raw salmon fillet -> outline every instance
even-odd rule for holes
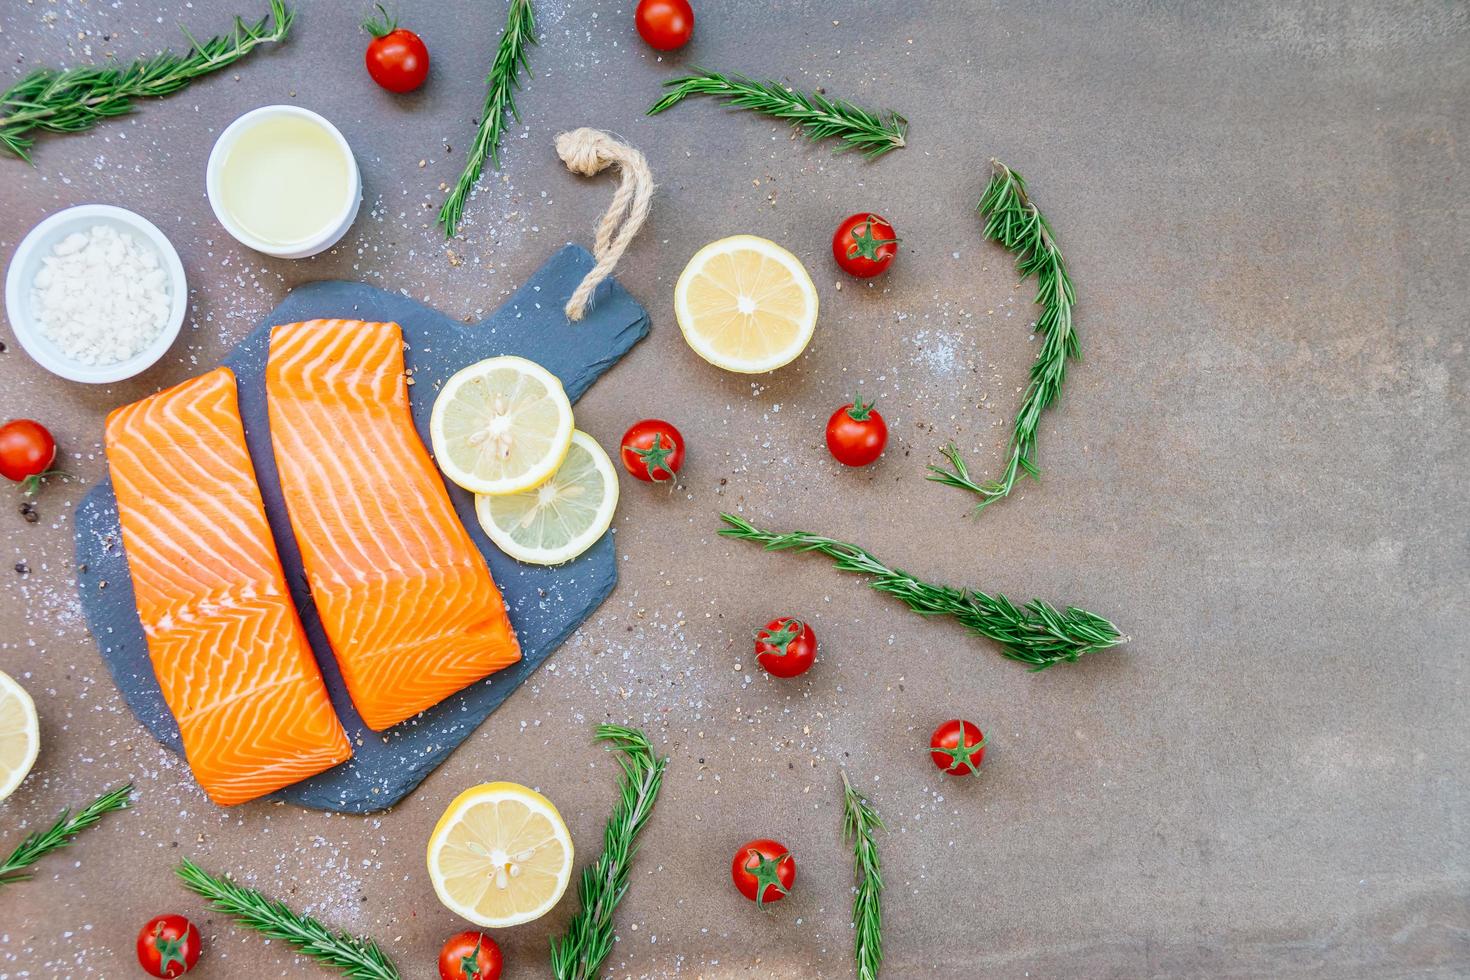
[[[442,480],[411,420],[404,369],[402,336],[398,324],[319,319],[273,328],[266,380],[272,439],[284,497],[316,605],[355,706],[369,728],[381,731],[433,705],[477,680],[520,659],[520,650],[501,598],[482,557],[457,517]]]
[[[335,714],[287,588],[245,441],[233,373],[222,368],[112,412],[107,419],[105,441],[137,606],[153,667],[166,701],[178,723],[188,761],[198,782],[216,804],[243,803],[325,770],[351,757],[350,745]]]

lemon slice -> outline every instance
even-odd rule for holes
[[[509,782],[494,782],[468,788],[451,803],[430,836],[427,857],[429,874],[439,899],[451,911],[480,927],[503,927],[535,920],[553,908],[568,887],[575,857],[569,832],[553,803],[527,787]]]
[[[498,356],[466,367],[446,381],[433,406],[429,432],[437,462],[448,478],[469,491],[486,494],[516,493],[539,485],[556,471],[571,444],[573,417],[570,402],[560,381],[542,366],[518,356]]]
[[[619,486],[615,469],[606,453],[590,435],[577,429],[573,435],[571,447],[556,474],[538,487],[512,495],[477,495],[476,510],[483,530],[502,551],[521,562],[543,565],[561,564],[576,558],[598,541],[610,526],[619,497]]]
[[[808,346],[817,319],[818,299],[812,280],[796,256],[773,242],[752,235],[737,235],[706,245],[688,262],[675,287],[675,310],[687,343],[704,359],[717,366],[739,373],[759,373],[773,370],[795,359]]]
[[[4,800],[16,790],[30,771],[38,755],[40,742],[38,719],[33,700],[20,684],[4,672],[0,670],[0,800]]]

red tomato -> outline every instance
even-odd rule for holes
[[[441,980],[498,980],[502,973],[503,961],[501,952],[494,940],[481,932],[467,931],[453,936],[444,944],[439,955],[438,967]]]
[[[833,236],[832,245],[834,258],[842,269],[859,278],[870,278],[884,271],[891,263],[896,254],[899,241],[891,224],[878,215],[865,212],[851,215],[840,224]]]
[[[661,482],[672,480],[682,466],[685,448],[682,436],[672,424],[658,419],[644,419],[636,423],[627,430],[621,442],[621,458],[628,472],[639,480],[647,482]]]
[[[873,408],[874,402],[863,402],[859,396],[853,402],[838,409],[829,419],[826,429],[826,442],[833,456],[842,464],[855,467],[868,465],[878,459],[885,447],[888,431],[883,417]]]
[[[383,7],[378,5],[381,16],[366,21],[363,26],[373,37],[366,50],[365,61],[368,72],[375,82],[383,88],[396,93],[409,93],[423,84],[429,71],[429,56],[426,46],[419,36],[406,29],[399,28]]]
[[[638,32],[645,42],[657,50],[666,51],[680,48],[690,40],[694,27],[694,13],[688,0],[641,0],[636,8],[635,21]]]
[[[196,927],[184,916],[166,913],[149,920],[139,932],[137,940],[137,955],[140,965],[149,976],[161,978],[178,978],[195,966],[201,954],[201,937]]]
[[[26,419],[17,419],[0,426],[0,474],[12,481],[26,483],[27,494],[32,492],[39,480],[51,467],[56,457],[56,443],[50,432],[37,421]]]
[[[755,652],[758,662],[771,675],[782,678],[791,678],[806,672],[813,664],[817,649],[817,641],[814,631],[807,625],[794,617],[783,617],[770,622],[755,634]]]
[[[787,894],[794,883],[796,875],[796,864],[788,849],[778,842],[768,839],[756,839],[745,844],[734,855],[731,868],[732,878],[736,887],[746,898],[757,902],[759,908],[766,903],[778,901]]]
[[[931,737],[931,757],[936,766],[953,775],[966,775],[976,773],[983,759],[986,740],[979,727],[972,722],[952,719],[945,722],[936,729]]]

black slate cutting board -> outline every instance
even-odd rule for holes
[[[581,323],[569,324],[561,307],[594,260],[582,247],[570,244],[556,254],[488,320],[471,327],[404,296],[359,283],[326,280],[298,287],[223,360],[237,375],[246,436],[286,576],[337,712],[355,749],[352,760],[281,791],[275,796],[314,809],[359,813],[383,809],[401,800],[479,726],[609,595],[618,578],[611,533],[574,562],[554,568],[523,565],[502,554],[478,528],[472,495],[451,484],[449,490],[459,517],[486,558],[520,640],[523,660],[381,734],[368,730],[352,707],[311,598],[283,501],[270,441],[263,381],[271,326],[322,317],[398,322],[408,346],[404,356],[414,382],[409,391],[414,421],[427,446],[429,413],[440,384],[461,367],[490,356],[516,353],[542,364],[560,378],[573,402],[649,331],[649,319],[643,308],[611,278],[599,286],[593,307]],[[106,480],[87,494],[76,514],[76,553],[81,601],[105,663],[133,712],[160,743],[182,753],[178,730],[154,676],[134,602],[112,486]]]

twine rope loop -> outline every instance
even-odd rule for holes
[[[621,178],[610,206],[598,224],[593,252],[596,263],[573,292],[565,307],[566,317],[575,322],[583,318],[598,285],[608,277],[646,219],[650,208],[654,184],[644,154],[603,131],[584,127],[557,135],[555,142],[558,155],[570,170],[584,176],[593,176],[613,165],[619,166]]]

